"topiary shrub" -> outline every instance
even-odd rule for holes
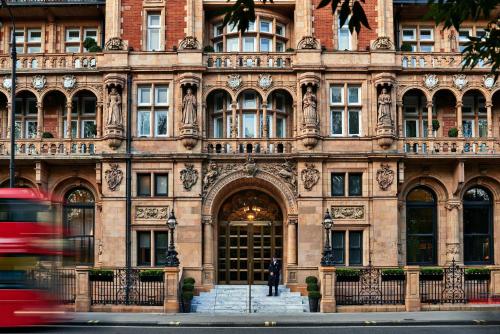
[[[313,283],[316,284],[318,283],[318,281],[317,277],[311,276],[307,276],[309,277],[306,277],[305,281],[306,285],[307,283],[308,285]]]
[[[456,128],[451,128],[450,130],[449,128],[448,135],[450,137],[458,137],[458,129]]]
[[[312,299],[317,299],[321,298],[321,293],[318,291],[311,291],[308,293],[308,297]]]
[[[194,285],[195,283],[195,279],[191,277],[187,277],[183,279],[183,284],[189,284]]]
[[[319,291],[319,286],[315,283],[311,283],[307,285],[307,290],[308,292],[315,291]]]
[[[98,46],[96,41],[92,38],[91,37],[87,37],[84,41],[83,44],[84,48],[89,52],[101,52],[102,50],[102,48]]]
[[[111,270],[97,269],[93,269],[89,271],[89,280],[92,281],[113,281],[114,275],[113,271]]]
[[[143,282],[162,282],[164,278],[164,274],[163,270],[154,269],[151,269],[147,270],[143,270],[139,272],[139,279]]]

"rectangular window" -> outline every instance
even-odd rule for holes
[[[215,52],[224,52],[224,46],[223,42],[216,42],[215,45]]]
[[[404,28],[402,32],[402,40],[405,41],[416,41],[416,29],[410,28]]]
[[[285,36],[285,26],[281,24],[277,24],[276,27],[276,34],[280,36]]]
[[[25,138],[35,138],[37,133],[37,121],[26,121],[25,126]]]
[[[474,137],[474,120],[464,120],[462,121],[463,131],[463,136],[466,138]]]
[[[270,21],[262,20],[260,22],[260,32],[271,33],[272,31],[272,23]]]
[[[345,265],[345,232],[341,231],[333,231],[331,234],[332,244],[332,248],[334,260],[334,264],[339,265]]]
[[[147,51],[160,51],[160,43],[161,17],[159,13],[148,13],[147,16]]]
[[[360,134],[360,111],[356,110],[355,111],[349,110],[348,113],[348,132],[350,136],[359,136]]]
[[[276,125],[276,137],[281,138],[285,138],[286,136],[286,120],[283,118],[277,118]]]
[[[268,38],[261,38],[260,41],[260,52],[272,52],[272,40]]]
[[[332,196],[344,196],[345,194],[345,174],[343,173],[333,173],[331,174],[332,188]]]
[[[256,133],[255,128],[255,114],[243,114],[243,134],[245,138],[254,138]]]
[[[168,232],[164,231],[166,232],[156,232],[154,233],[155,241],[155,266],[164,266],[166,263],[166,253],[168,249]]]
[[[223,118],[221,117],[217,117],[216,119],[215,117],[214,128],[214,138],[223,138]]]
[[[66,42],[80,42],[80,29],[78,28],[74,28],[76,29],[66,29]]]
[[[15,124],[15,130],[14,128],[15,135],[15,139],[19,139],[21,137],[22,131],[22,122],[20,121],[16,121]]]
[[[227,38],[226,40],[227,48],[227,52],[239,52],[239,38]]]
[[[362,174],[360,173],[349,173],[349,179],[348,190],[349,196],[362,196]]]
[[[246,109],[255,109],[256,107],[256,99],[254,94],[252,93],[245,93],[244,96],[243,108]]]
[[[97,101],[95,97],[84,97],[83,99],[82,97],[83,110],[83,114],[90,115],[92,115],[96,113],[96,107]]]
[[[338,39],[338,50],[341,51],[347,50],[351,50],[351,35],[348,27],[347,20],[341,28],[340,24],[340,20],[339,19]]]
[[[487,127],[487,120],[485,119],[479,119],[478,122],[479,137],[483,137],[481,138],[487,137],[487,132],[488,134]]]
[[[138,136],[141,137],[149,137],[151,134],[151,125],[150,112],[148,111],[139,111],[138,114]]]
[[[348,86],[348,104],[351,105],[360,105],[361,103],[361,87],[357,86]]]
[[[168,194],[168,174],[156,174],[154,175],[155,181],[155,196],[167,196]]]
[[[78,125],[78,121],[76,120],[72,120],[71,123],[71,138],[76,138],[77,136]],[[64,119],[63,124],[64,138],[68,138],[67,133],[67,123],[66,119]]]
[[[149,105],[151,105],[151,87],[147,86],[149,87],[138,87],[138,104],[142,106]]]
[[[164,86],[159,86],[155,87],[155,105],[168,105],[168,87]]]
[[[335,136],[342,136],[343,134],[343,111],[337,110],[333,110],[331,113],[331,127],[332,135]]]
[[[221,36],[223,33],[223,25],[221,24],[219,24],[214,26],[214,37]]]
[[[281,42],[276,42],[276,52],[285,52],[285,43]]]
[[[255,52],[255,37],[244,37],[243,40],[243,52]]]
[[[96,125],[95,120],[84,120],[82,121],[81,130],[81,137],[84,138],[94,138],[96,134]]]
[[[166,111],[155,111],[155,136],[159,137],[163,137],[167,136],[168,113],[167,111]]]
[[[418,137],[418,131],[417,120],[405,120],[405,136],[408,137],[413,138]]]
[[[349,265],[352,266],[357,266],[355,265],[361,266],[363,261],[362,260],[362,232],[360,231],[349,231]]]
[[[16,29],[15,33],[16,47],[16,51],[19,53],[39,53],[43,51],[41,47],[42,43],[42,30],[39,28],[22,28],[20,29]]]
[[[344,104],[344,93],[343,86],[333,86],[330,88],[330,92],[331,104],[342,105]]]
[[[255,21],[249,21],[248,31],[247,29],[247,31],[251,32],[255,32],[256,30],[254,29],[256,29],[255,25]]]
[[[141,174],[143,173],[138,173],[137,176],[137,196],[142,196],[146,197],[147,196],[151,196],[151,174],[147,173]]]
[[[434,40],[433,35],[433,29],[425,28],[420,28],[420,41],[432,41]]]
[[[148,230],[148,232],[137,232],[137,266],[151,266],[151,234]]]

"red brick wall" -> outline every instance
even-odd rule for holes
[[[122,18],[122,37],[124,40],[128,40],[129,47],[133,47],[136,50],[140,50],[144,47],[141,44],[141,40],[143,35],[141,27],[144,21],[143,14],[143,0],[122,0],[122,10],[121,14]],[[184,38],[184,30],[186,26],[185,18],[186,16],[186,1],[182,0],[165,0],[165,46],[166,50],[171,50],[174,45],[177,46],[179,41]]]
[[[336,42],[334,39],[333,25],[334,19],[331,9],[329,5],[320,9],[314,9],[314,13],[313,12],[314,19],[313,24],[315,37],[320,39],[322,45],[330,50],[336,48]],[[366,0],[366,2],[362,5],[369,22],[371,29],[372,30],[362,27],[359,35],[358,36],[358,50],[361,51],[366,50],[366,48],[370,46],[370,40],[373,40],[377,38],[377,12],[376,10],[377,0]],[[312,0],[313,2],[314,8],[319,4],[321,0]]]

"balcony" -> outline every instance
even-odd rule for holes
[[[79,54],[24,54],[18,55],[17,65],[17,69],[22,71],[24,70],[28,71],[32,70],[59,69],[92,70],[96,69],[98,57],[103,54],[87,53],[81,53]],[[4,70],[11,71],[11,62],[10,55],[2,55],[0,58],[0,70]]]
[[[225,68],[230,69],[270,69],[277,68],[275,69],[291,68],[293,64],[295,53],[280,52],[278,53],[209,53],[204,56],[204,63],[208,68],[223,69]]]
[[[104,0],[7,0],[7,3],[11,6],[45,6],[49,5],[54,6],[81,5],[105,5],[106,1]]]
[[[463,57],[461,53],[449,53],[441,52],[437,53],[421,52],[401,52],[397,54],[397,64],[401,65],[404,70],[434,69],[461,69]],[[477,68],[486,68],[489,66],[482,66],[479,64]]]
[[[101,151],[98,149],[100,140],[95,138],[69,139],[61,139],[51,138],[49,139],[16,139],[16,158],[35,156],[42,156],[46,157],[50,156],[54,157],[79,156],[92,156],[97,154]],[[0,140],[0,157],[8,157],[10,146],[8,138],[7,140]]]
[[[441,156],[460,155],[491,155],[500,153],[500,142],[498,139],[486,138],[481,138],[406,138],[403,142],[404,152],[409,155],[437,155]]]
[[[248,153],[257,154],[286,154],[294,152],[294,139],[286,138],[272,138],[268,139],[256,138],[242,138],[238,139],[230,138],[225,139],[210,139],[205,141],[203,149],[205,153],[222,154],[250,154]]]

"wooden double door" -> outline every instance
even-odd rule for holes
[[[281,260],[283,252],[283,233],[282,222],[268,221],[236,221],[232,222],[219,222],[218,253],[218,278],[219,284],[266,284],[268,279],[268,267],[273,255]]]

